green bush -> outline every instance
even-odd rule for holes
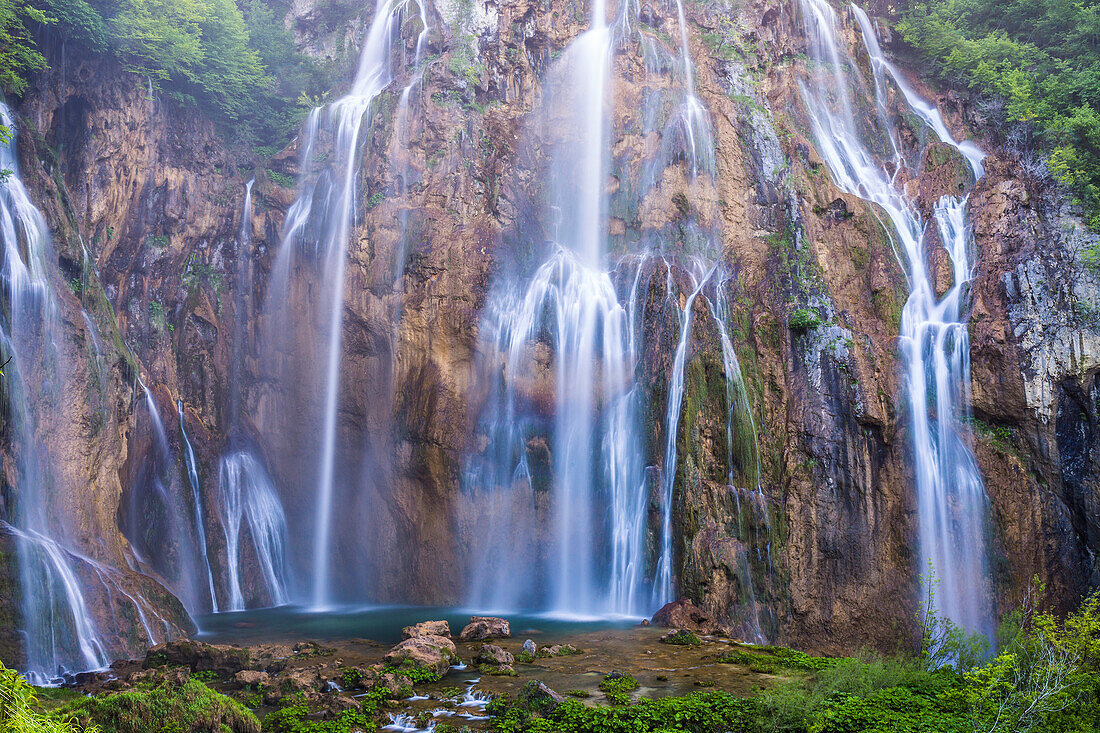
[[[568,700],[543,717],[537,717],[518,707],[512,706],[498,707],[495,712],[498,716],[491,723],[493,729],[502,733],[516,733],[523,731],[546,733],[646,733],[661,731],[690,731],[694,733],[746,733],[753,730],[752,723],[755,701],[739,698],[726,692],[697,692],[681,697],[667,697],[655,700],[643,699],[636,704],[613,707],[590,707],[576,700]]]
[[[1049,171],[1071,191],[1076,201],[1084,207],[1091,228],[1100,229],[1100,46],[1096,42],[1100,19],[1095,3],[1072,2],[1065,0],[931,0],[911,4],[897,27],[905,40],[924,56],[931,69],[943,80],[969,89],[992,101],[990,121],[1004,126],[1002,133],[1020,141],[1033,138],[1032,145],[1047,156]]]
[[[791,314],[788,325],[791,330],[798,331],[805,331],[817,328],[822,324],[820,317],[812,310],[805,308],[798,308]]]
[[[65,36],[95,53],[108,53],[118,58],[125,69],[144,76],[179,104],[199,106],[221,125],[246,142],[277,152],[295,133],[305,109],[299,100],[317,96],[323,83],[321,71],[313,61],[298,53],[292,36],[264,0],[246,0],[240,8],[235,0],[32,0],[47,14],[57,20]],[[5,2],[22,5],[27,0],[0,0],[0,23]],[[7,68],[0,51],[0,70]],[[25,68],[40,68],[32,63]]]

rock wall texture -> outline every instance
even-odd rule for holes
[[[759,448],[758,465],[731,465],[725,447],[725,378],[713,314],[700,304],[687,362],[674,514],[676,574],[682,594],[736,629],[758,628],[775,641],[827,652],[866,644],[889,649],[912,636],[918,586],[913,482],[896,345],[906,281],[877,212],[833,186],[808,134],[794,70],[806,49],[797,2],[746,0],[683,6],[698,92],[714,127],[717,172],[712,189],[701,191],[669,177],[636,213],[613,214],[611,233],[669,227],[682,196],[720,231],[722,256],[735,275],[726,285],[732,331]],[[340,509],[370,517],[338,536],[343,577],[371,586],[374,601],[461,602],[472,562],[464,540],[481,525],[461,490],[465,456],[478,449],[485,366],[478,358],[480,318],[494,276],[529,232],[532,183],[521,164],[528,114],[539,104],[544,74],[565,46],[586,27],[587,6],[564,0],[493,0],[430,6],[429,63],[410,116],[395,123],[398,85],[374,109],[358,181],[360,197],[345,279],[338,452],[346,491]],[[272,415],[268,368],[252,350],[234,364],[232,338],[242,327],[253,342],[265,326],[261,313],[280,231],[295,192],[281,183],[299,172],[296,146],[267,161],[228,145],[202,116],[149,97],[143,80],[91,55],[70,56],[38,77],[16,111],[37,144],[24,147],[25,177],[56,235],[60,278],[92,274],[97,284],[67,304],[66,328],[83,343],[79,304],[96,316],[108,366],[92,404],[104,409],[105,429],[64,434],[82,490],[57,500],[79,525],[72,542],[117,568],[135,567],[131,546],[156,541],[128,532],[126,504],[154,450],[140,378],[157,404],[176,456],[181,455],[177,401],[195,449],[207,527],[219,527],[218,458],[226,445],[230,380],[240,372],[248,434],[261,435],[260,420],[296,422],[297,414]],[[994,590],[999,609],[1009,609],[1034,575],[1047,582],[1054,602],[1064,607],[1100,581],[1094,555],[1100,547],[1100,381],[1100,277],[1082,259],[1093,239],[1048,188],[1025,177],[1012,156],[988,146],[987,173],[969,198],[978,257],[971,295],[973,442],[990,497]],[[291,518],[310,514],[314,476],[301,470],[318,425],[305,418],[263,446]],[[368,19],[353,11],[335,28],[321,22],[319,2],[296,0],[286,20],[305,52],[329,59],[351,58]],[[910,183],[926,209],[957,179],[960,162],[931,144]],[[661,414],[670,355],[656,350],[644,357],[652,412],[647,421],[647,446],[664,445]],[[249,293],[237,300],[240,216],[245,181],[255,175]],[[981,136],[981,122],[969,100],[923,87],[961,137]],[[617,56],[613,120],[637,111],[638,60]],[[675,6],[655,2],[642,13],[652,38],[674,50],[680,30]],[[224,535],[212,530],[209,540],[217,593],[225,594]],[[788,323],[797,308],[813,308],[824,322],[808,330]],[[162,557],[144,570],[172,586],[174,560]],[[624,134],[610,143],[617,156],[651,143]],[[289,308],[311,308],[312,292],[288,293]],[[655,277],[650,300],[664,302],[664,277]],[[924,144],[915,128],[902,133],[916,151]],[[646,330],[676,328],[656,314]],[[264,603],[262,588],[246,588],[250,601]],[[179,488],[187,478],[178,464],[171,479]],[[730,473],[754,479],[729,486]]]

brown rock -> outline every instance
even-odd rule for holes
[[[664,628],[697,630],[706,631],[714,628],[715,622],[710,616],[693,604],[690,600],[682,599],[666,604],[654,614],[651,621],[653,625]]]
[[[564,697],[538,680],[530,680],[521,690],[518,695],[519,702],[529,709],[544,713],[550,712],[566,701]]]
[[[513,665],[514,661],[513,655],[498,646],[490,644],[483,644],[478,651],[475,661],[479,664],[501,667]]]
[[[408,639],[423,636],[432,636],[449,637],[451,634],[448,622],[444,620],[438,621],[426,621],[402,628],[402,639]]]
[[[234,675],[234,681],[244,687],[250,687],[262,684],[268,684],[270,680],[270,675],[266,672],[251,670],[243,670]]]
[[[472,616],[468,625],[464,627],[459,637],[461,641],[479,641],[497,638],[510,638],[510,625],[507,620],[496,617],[486,617]]]
[[[440,636],[420,636],[404,640],[389,650],[384,657],[385,661],[389,663],[419,669],[428,669],[440,675],[445,674],[452,662],[458,659],[456,647],[450,639]]]
[[[185,666],[196,672],[212,671],[221,676],[231,676],[244,669],[249,669],[251,665],[251,655],[248,649],[226,645],[212,645],[189,640],[178,640],[152,647],[146,655],[143,666],[147,667],[170,666]]]

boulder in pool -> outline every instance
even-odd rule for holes
[[[521,690],[518,695],[518,700],[527,710],[545,714],[551,712],[565,701],[564,697],[538,680],[530,680]]]
[[[510,624],[504,618],[472,616],[469,624],[463,628],[459,636],[460,640],[465,642],[476,641],[482,641],[497,638],[510,638]]]
[[[403,640],[422,636],[431,636],[450,637],[451,635],[449,624],[446,620],[439,620],[437,621],[425,621],[409,626],[404,627],[401,632]]]
[[[652,616],[652,624],[657,627],[676,629],[686,629],[708,633],[715,628],[716,622],[705,612],[686,599],[681,599],[666,604]]]

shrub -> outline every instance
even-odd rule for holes
[[[791,330],[798,331],[805,331],[817,328],[823,323],[815,312],[806,308],[798,308],[791,314],[788,325]]]
[[[0,729],[8,733],[96,733],[100,730],[95,725],[79,726],[68,716],[46,715],[37,710],[38,698],[34,687],[26,683],[19,674],[0,663]]]

